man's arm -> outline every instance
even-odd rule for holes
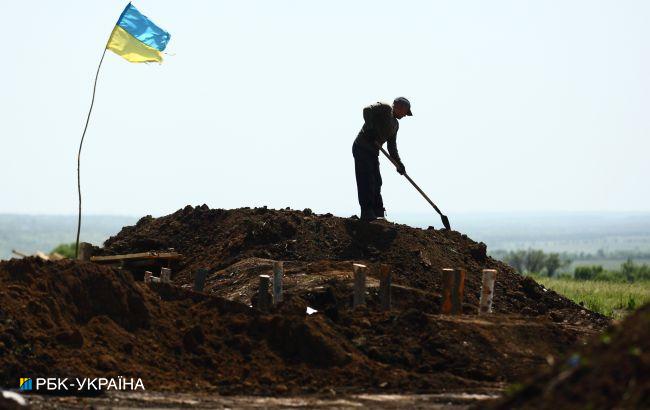
[[[398,151],[396,143],[396,134],[394,134],[388,139],[387,143],[388,151],[392,158],[396,160],[398,163],[401,162]]]
[[[400,159],[396,143],[396,137],[397,133],[395,133],[388,139],[387,143],[388,151],[390,155],[397,163],[397,171],[401,174],[405,174],[405,169],[404,165]]]

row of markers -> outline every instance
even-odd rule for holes
[[[442,272],[442,297],[441,314],[462,314],[462,305],[466,273],[465,269],[444,268]],[[482,269],[482,284],[478,315],[492,314],[492,308],[495,282],[498,270],[492,269]],[[376,275],[379,279],[379,292],[380,306],[384,311],[391,308],[391,274],[388,266],[383,264],[378,266],[373,266]],[[354,282],[353,307],[365,305],[366,281],[367,266],[354,263],[353,268]]]
[[[442,272],[442,297],[441,314],[461,314],[464,294],[464,285],[466,274],[465,269],[444,268]],[[273,265],[273,279],[268,275],[260,275],[257,307],[263,310],[276,303],[282,301],[282,279],[284,275],[284,269],[283,262],[276,261]],[[493,269],[482,269],[482,284],[478,314],[482,315],[492,313],[492,308],[497,270]],[[389,310],[391,306],[391,277],[388,265],[373,266],[380,281],[379,291],[380,307],[384,310]],[[353,263],[354,287],[352,306],[356,307],[365,304],[367,265]],[[144,283],[171,283],[171,269],[162,267],[159,277],[155,277],[151,271],[145,271],[144,278]],[[194,290],[199,292],[203,290],[207,270],[202,269],[197,272],[195,279]]]

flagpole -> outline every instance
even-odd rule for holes
[[[91,102],[86,121],[83,131],[78,151],[77,166],[78,197],[79,206],[78,207],[78,218],[75,251],[75,259],[78,259],[80,234],[81,218],[81,214],[82,198],[81,194],[80,171],[80,161],[82,148],[94,103],[98,78],[99,74],[107,49],[107,47],[105,47],[96,71]]]

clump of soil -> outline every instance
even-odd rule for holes
[[[505,409],[573,409],[578,408],[601,409],[650,409],[650,304],[646,304],[622,322],[606,331],[588,345],[576,353],[571,354],[515,393],[495,404],[492,408]]]

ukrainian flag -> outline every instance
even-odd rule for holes
[[[170,34],[156,25],[129,3],[122,13],[115,26],[107,44],[107,48],[131,62],[163,62],[162,53],[170,39]]]

